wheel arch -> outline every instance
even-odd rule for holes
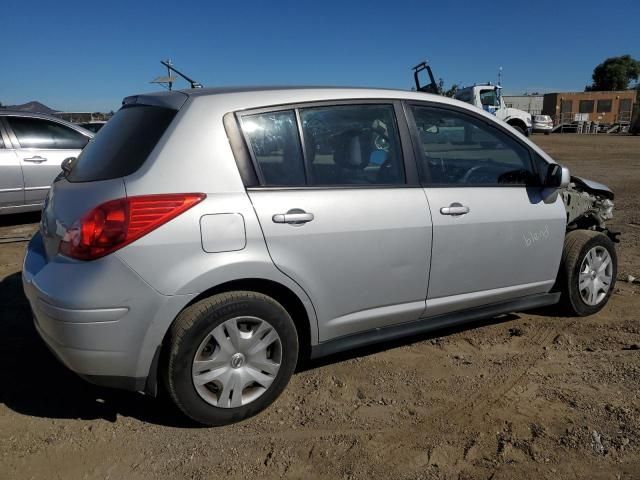
[[[512,126],[517,126],[521,128],[526,132],[527,130],[527,126],[524,121],[519,118],[510,118],[506,120],[507,124],[511,125]]]
[[[317,327],[310,316],[304,303],[295,292],[288,287],[280,283],[273,280],[261,278],[246,278],[233,280],[220,284],[210,288],[191,299],[183,308],[181,311],[201,300],[217,294],[240,290],[257,292],[271,297],[283,306],[291,316],[297,330],[299,340],[300,356],[302,358],[308,357],[312,343],[313,338],[318,335],[313,335],[312,330]]]
[[[158,376],[163,363],[167,336],[171,326],[182,311],[200,300],[218,294],[236,290],[253,291],[269,296],[282,305],[289,313],[296,326],[299,342],[299,360],[304,360],[310,357],[311,348],[318,340],[317,322],[313,306],[308,298],[304,301],[301,295],[305,295],[304,291],[298,292],[280,282],[270,279],[258,277],[254,278],[244,278],[231,280],[211,287],[189,299],[177,312],[163,330],[159,339],[154,342],[154,353],[149,367],[144,391],[153,396],[157,396],[158,388]]]

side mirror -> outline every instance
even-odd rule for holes
[[[560,188],[567,188],[571,182],[571,178],[569,169],[566,167],[562,167],[561,170],[561,180],[559,189]]]
[[[438,134],[439,133],[439,129],[438,125],[434,124],[435,125],[432,125],[428,128],[425,131],[428,133],[434,134]]]
[[[62,161],[61,166],[62,169],[64,173],[64,176],[68,175],[71,171],[73,165],[77,159],[76,157],[68,157]]]
[[[570,173],[568,168],[560,166],[559,164],[549,164],[547,170],[544,181],[544,186],[548,188],[565,188],[569,185],[570,179]]]

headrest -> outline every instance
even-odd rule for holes
[[[334,159],[335,163],[344,168],[355,169],[361,169],[369,164],[370,147],[369,137],[365,134],[359,134],[350,133],[344,134],[344,138],[340,141],[334,155]]]

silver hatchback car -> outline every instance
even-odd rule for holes
[[[578,315],[594,314],[606,304],[616,279],[615,235],[604,223],[611,217],[613,194],[603,185],[571,176],[541,149],[495,117],[459,101],[418,92],[368,89],[308,88],[269,88],[261,89],[201,89],[126,97],[121,108],[53,185],[44,208],[40,230],[29,245],[23,267],[23,283],[40,335],[62,362],[90,382],[154,394],[161,381],[178,408],[202,424],[219,425],[238,421],[265,409],[284,390],[300,359],[320,356],[480,318],[558,303]]]

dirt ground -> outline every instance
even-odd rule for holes
[[[99,388],[86,383],[59,365],[36,335],[20,286],[19,275],[25,242],[0,244],[0,479],[45,478],[271,478],[420,479],[425,478],[480,479],[640,478],[640,285],[626,282],[628,273],[640,278],[640,137],[540,135],[533,139],[574,173],[608,184],[616,193],[615,223],[622,232],[618,283],[609,305],[596,316],[580,319],[554,316],[557,310],[513,314],[456,329],[366,349],[312,363],[296,374],[280,399],[261,416],[224,428],[198,428],[177,414],[167,403],[136,394]],[[0,217],[0,237],[21,237],[35,231],[38,215]]]

